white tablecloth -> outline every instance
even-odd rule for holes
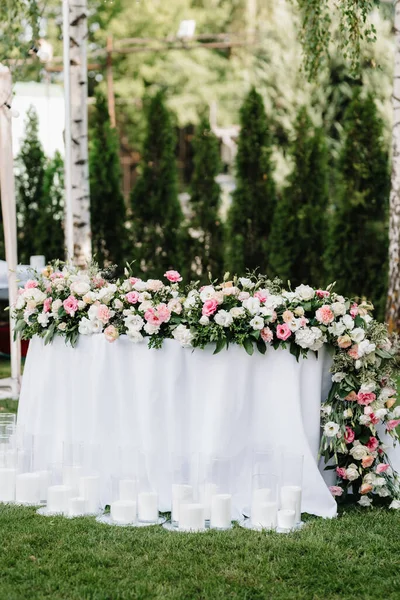
[[[250,358],[241,347],[234,346],[214,356],[211,349],[193,351],[182,347],[173,340],[167,340],[161,350],[149,350],[146,344],[134,344],[124,337],[111,344],[102,336],[80,336],[77,348],[71,348],[59,337],[46,347],[38,337],[31,341],[25,368],[17,421],[26,431],[47,442],[35,456],[36,467],[45,468],[46,464],[61,461],[63,441],[83,441],[101,446],[101,468],[103,479],[103,503],[110,502],[107,481],[112,474],[112,459],[118,445],[136,445],[146,458],[151,484],[159,492],[161,510],[170,510],[170,456],[175,452],[195,453],[231,457],[233,462],[233,478],[234,504],[237,512],[249,505],[253,450],[274,448],[279,453],[282,448],[304,454],[303,492],[302,511],[325,517],[336,516],[336,504],[329,491],[317,464],[320,430],[320,402],[325,398],[331,384],[329,372],[330,358],[326,350],[320,352],[318,360],[313,353],[298,362],[287,350],[269,348],[265,356],[256,352]]]

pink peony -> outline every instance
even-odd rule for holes
[[[157,315],[161,323],[162,322],[168,322],[170,319],[171,315],[171,311],[165,303],[160,303],[157,307]]]
[[[327,325],[331,323],[334,319],[334,314],[330,307],[328,305],[324,305],[316,311],[316,318],[319,322],[325,324],[323,325]]]
[[[218,305],[218,303],[216,299],[209,299],[204,302],[202,309],[202,315],[208,317],[212,315],[216,312]]]
[[[73,317],[78,308],[78,301],[74,296],[70,295],[67,299],[63,301],[63,306],[67,314]]]
[[[343,490],[341,487],[337,486],[329,486],[329,489],[333,497],[334,496],[340,496],[343,494]]]
[[[373,458],[375,457],[368,455],[370,456],[363,457],[362,460],[362,466],[363,468],[367,468],[371,467],[375,459]]]
[[[394,429],[399,425],[400,425],[400,419],[396,419],[392,420],[389,420],[386,425],[387,432],[388,431],[390,431]]]
[[[93,277],[92,282],[93,286],[97,288],[101,288],[106,284],[106,280],[100,277]]]
[[[50,297],[46,299],[43,304],[43,312],[46,313],[50,311],[51,310],[52,298]]]
[[[118,330],[117,330],[115,326],[111,325],[109,325],[104,331],[104,333],[106,340],[110,342],[114,342],[119,336]]]
[[[254,297],[259,299],[261,303],[263,303],[267,300],[268,296],[265,290],[259,290],[254,293]]]
[[[165,272],[164,275],[170,282],[174,283],[182,281],[182,278],[179,272],[174,270],[169,270]]]
[[[346,426],[346,431],[344,435],[344,437],[346,444],[349,444],[353,442],[355,438],[355,434],[354,430],[350,427]]]
[[[381,463],[377,465],[376,469],[376,473],[379,474],[386,472],[389,468],[390,465],[385,463]]]
[[[97,318],[104,324],[105,324],[110,320],[111,316],[111,312],[109,308],[104,304],[100,304],[97,311]]]
[[[136,291],[132,291],[128,293],[127,293],[125,297],[128,302],[132,304],[136,304],[139,300],[139,293]]]
[[[341,478],[344,479],[348,478],[347,477],[346,473],[346,469],[342,467],[337,467],[336,470],[337,475]]]
[[[264,327],[260,332],[261,337],[264,342],[266,343],[270,343],[273,339],[273,333],[269,327]]]
[[[149,308],[145,313],[144,317],[147,322],[153,325],[160,325],[160,321],[158,316],[154,308]]]
[[[152,325],[159,326],[164,322],[168,322],[170,318],[171,312],[165,304],[161,304],[156,308],[149,308],[145,313],[144,317],[146,321]]]
[[[379,443],[378,439],[372,436],[369,439],[369,440],[366,445],[369,451],[374,452],[378,448],[379,444]]]
[[[359,405],[367,406],[368,405],[372,403],[376,398],[376,394],[372,392],[363,392],[359,391],[357,395],[357,401]]]
[[[355,302],[351,307],[350,310],[350,314],[354,319],[357,315],[358,313],[358,306]]]
[[[142,281],[140,280],[142,279],[134,277],[130,277],[129,280],[130,283],[133,287],[138,281]]]
[[[38,286],[38,282],[35,280],[28,280],[25,285],[25,289],[30,289],[39,287]]]
[[[355,360],[356,360],[359,358],[358,349],[358,345],[355,345],[351,347],[347,352],[348,355]]]
[[[325,290],[321,290],[319,289],[315,291],[318,298],[323,299],[321,298],[326,298],[330,296],[330,292]]]
[[[285,322],[284,324],[280,325],[277,326],[277,330],[276,333],[277,338],[282,340],[285,341],[290,337],[292,332],[291,331],[289,327]]]

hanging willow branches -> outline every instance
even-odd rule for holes
[[[337,13],[339,20],[339,42],[344,58],[349,60],[353,73],[357,74],[360,69],[360,52],[362,40],[375,41],[376,37],[376,31],[374,26],[369,20],[369,15],[373,8],[379,5],[379,0],[316,0],[297,0],[301,16],[301,27],[300,36],[304,53],[304,68],[309,78],[314,79],[320,70],[325,59],[328,55],[329,45],[332,35],[332,13]]]

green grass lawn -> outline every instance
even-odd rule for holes
[[[334,520],[310,519],[303,531],[288,535],[247,531],[237,526],[230,532],[209,532],[205,534],[175,534],[158,527],[142,529],[111,527],[97,523],[90,517],[68,520],[61,517],[51,518],[41,517],[31,508],[0,506],[0,598],[5,600],[42,599],[95,600],[152,599],[167,600],[220,599],[262,600],[319,599],[400,599],[400,513],[381,509],[354,510]]]

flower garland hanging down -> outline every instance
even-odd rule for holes
[[[327,401],[322,405],[322,427],[321,452],[327,462],[334,460],[339,484],[330,488],[334,496],[343,497],[351,490],[361,506],[368,506],[378,499],[386,499],[392,508],[400,508],[400,488],[398,479],[387,460],[385,445],[379,434],[383,432],[397,439],[396,427],[400,424],[400,406],[396,406],[395,357],[396,349],[388,338],[386,326],[371,317],[372,305],[366,302],[359,304],[350,301],[330,290],[316,290],[306,285],[299,285],[293,292],[282,289],[279,280],[271,281],[262,276],[236,277],[219,284],[183,286],[180,274],[173,270],[165,272],[165,281],[150,279],[146,281],[126,274],[126,279],[109,282],[94,264],[85,272],[55,265],[48,267],[29,281],[20,291],[13,313],[16,323],[16,331],[26,340],[38,334],[47,344],[57,335],[63,336],[74,346],[80,335],[102,334],[111,343],[124,334],[134,343],[148,342],[149,348],[160,348],[164,339],[175,339],[184,347],[204,347],[213,342],[216,353],[233,343],[243,346],[248,354],[253,354],[255,348],[264,355],[269,346],[288,348],[297,359],[311,351],[318,352],[325,343],[333,348],[332,385]]]

